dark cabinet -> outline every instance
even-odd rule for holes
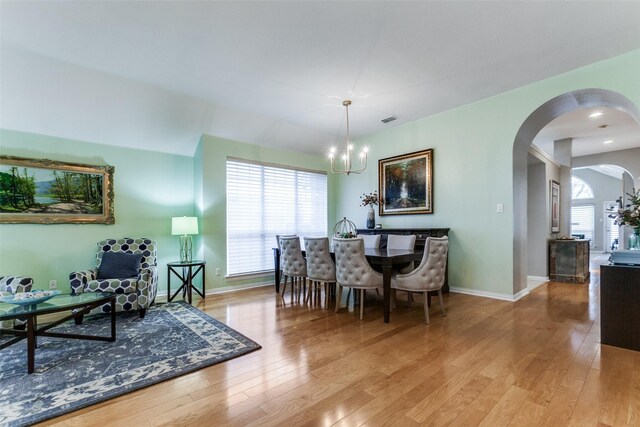
[[[601,343],[633,350],[640,351],[640,266],[604,265],[600,267],[601,275],[600,298],[600,315]]]
[[[589,262],[590,240],[575,239],[577,240],[551,240],[549,243],[549,277],[551,281],[558,281],[576,283],[585,283],[589,278]]]

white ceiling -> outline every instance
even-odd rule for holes
[[[320,154],[344,135],[343,98],[354,100],[350,112],[352,136],[356,137],[392,127],[633,50],[640,49],[640,1],[556,1],[331,2],[83,1],[0,1],[1,72],[0,123],[2,127],[103,143],[191,155],[202,132],[248,142]],[[399,119],[386,125],[380,120],[393,114]]]
[[[570,138],[572,139],[572,156],[576,157],[593,154],[626,149],[640,147],[640,126],[628,114],[609,108],[599,108],[595,109],[580,109],[563,115],[555,119],[542,129],[534,139],[532,143],[553,158],[554,141]],[[597,117],[588,117],[594,113],[603,113]],[[604,141],[613,141],[608,143]]]

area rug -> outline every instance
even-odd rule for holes
[[[27,375],[26,339],[0,351],[0,426],[17,426],[28,425],[61,415],[165,380],[243,355],[260,348],[258,344],[186,303],[177,302],[152,306],[142,320],[136,312],[119,313],[117,317],[117,338],[115,342],[107,342],[50,338],[39,338],[35,356],[35,373]],[[99,315],[86,318],[82,325],[74,325],[71,320],[49,331],[109,336],[110,316]]]

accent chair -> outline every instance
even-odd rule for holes
[[[96,268],[72,272],[69,277],[72,293],[95,292],[112,292],[117,294],[116,301],[116,311],[138,310],[140,318],[144,318],[147,308],[154,302],[157,291],[157,277],[156,242],[147,238],[123,238],[103,240],[97,243]],[[92,310],[92,314],[98,312],[106,313],[110,312],[110,304],[106,304]]]

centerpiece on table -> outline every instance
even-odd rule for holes
[[[369,206],[369,210],[367,213],[366,229],[375,229],[375,213],[373,205],[379,205],[379,197],[376,190],[372,193],[368,194],[362,193],[364,194],[360,196],[361,200],[361,206]]]
[[[630,203],[623,207],[623,203],[622,198],[617,200],[619,207],[616,213],[609,216],[615,220],[615,225],[626,225],[634,228],[634,231],[628,236],[628,249],[633,250],[640,250],[640,189],[635,194],[631,193],[627,193],[630,197]]]

